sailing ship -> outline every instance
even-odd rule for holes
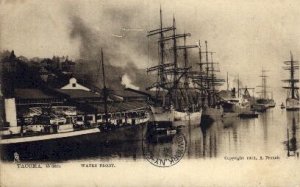
[[[162,11],[160,8],[160,28],[148,32],[148,37],[156,35],[159,35],[158,43],[159,45],[159,65],[151,67],[147,69],[147,73],[155,71],[157,72],[157,81],[151,86],[146,89],[148,90],[155,89],[155,102],[150,104],[150,108],[152,113],[152,121],[162,122],[189,121],[195,124],[200,124],[202,110],[199,106],[194,104],[192,95],[193,89],[190,85],[190,80],[188,75],[191,68],[188,64],[188,58],[187,49],[191,48],[195,48],[198,46],[192,46],[186,45],[186,37],[190,36],[190,33],[176,34],[176,28],[175,19],[173,16],[173,25],[169,27],[163,27],[162,18]],[[172,47],[171,48],[173,58],[171,63],[167,63],[166,57],[167,53],[166,44],[171,42]],[[184,62],[183,67],[178,62],[178,50],[184,50]],[[180,38],[184,38],[184,45],[180,47],[177,43]],[[167,35],[168,31],[172,34]]]
[[[219,64],[216,62],[214,62],[213,57],[213,52],[208,52],[207,41],[205,41],[205,50],[203,53],[201,50],[201,45],[199,40],[199,66],[200,70],[199,72],[199,76],[193,79],[198,83],[200,90],[200,95],[199,104],[203,109],[202,117],[203,121],[213,121],[217,120],[221,118],[223,114],[223,110],[219,102],[218,103],[217,91],[216,86],[221,86],[224,81],[224,80],[216,77],[216,72],[220,71],[215,68],[215,64]],[[202,57],[203,57],[202,53],[206,54],[205,55],[205,60],[203,63]],[[209,58],[209,53],[210,53],[210,61]]]
[[[262,79],[262,84],[257,87],[261,87],[261,91],[260,92],[256,92],[260,94],[260,97],[257,99],[256,100],[254,105],[253,106],[253,110],[260,111],[262,112],[263,111],[267,110],[268,108],[275,107],[276,104],[273,98],[273,93],[267,91],[267,78],[268,76],[266,74],[267,71],[266,70],[262,70],[262,74],[260,76]],[[268,93],[271,93],[271,98],[268,97]]]
[[[290,75],[289,79],[283,80],[283,82],[287,82],[288,84],[289,85],[282,88],[287,89],[286,109],[287,110],[299,110],[300,108],[299,94],[298,92],[299,86],[298,88],[297,84],[299,81],[299,80],[296,75],[296,70],[299,70],[299,62],[294,60],[292,52],[290,52],[290,58],[292,58],[288,61],[284,61],[284,64],[288,65],[282,68],[289,71]]]

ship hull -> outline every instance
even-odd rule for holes
[[[90,142],[95,141],[100,134],[100,130],[98,128],[90,129],[80,131],[76,131],[67,133],[60,133],[45,135],[39,135],[28,137],[24,137],[1,139],[0,143],[1,149],[1,160],[14,160],[14,153],[18,153],[21,160],[47,160],[50,158],[54,158],[56,153],[57,157],[61,157],[59,155],[65,153],[63,152],[68,152],[74,148],[75,149],[79,148],[82,144],[86,145]]]
[[[296,99],[295,99],[290,98],[286,99],[286,110],[289,111],[295,111],[300,110],[300,101]]]
[[[10,161],[14,160],[14,153],[18,153],[20,157],[21,161],[59,161],[82,158],[92,157],[96,157],[99,153],[103,154],[101,149],[105,149],[105,146],[112,143],[118,143],[119,144],[126,141],[134,141],[142,139],[141,130],[139,129],[144,128],[144,124],[142,125],[138,125],[122,127],[109,131],[101,131],[97,128],[75,131],[73,131],[78,133],[62,133],[47,135],[39,135],[31,137],[31,139],[27,139],[30,137],[22,138],[16,138],[2,139],[0,144],[1,156],[1,160]]]
[[[274,108],[276,105],[276,103],[272,102],[273,103],[269,103],[269,108]]]
[[[224,102],[222,105],[224,110],[223,117],[227,118],[230,117],[237,117],[242,114],[246,114],[250,112],[251,111],[251,107],[250,107],[249,103],[245,103],[243,104],[236,102]]]
[[[276,106],[276,104],[273,99],[258,99],[254,105],[253,106],[259,109],[262,108],[260,109],[266,108],[264,109],[272,108]]]
[[[240,119],[241,118],[257,118],[258,117],[258,113],[257,113],[254,111],[248,111],[250,112],[246,112],[239,114]]]
[[[211,108],[209,107],[204,109],[202,114],[202,118],[204,121],[209,120],[217,121],[218,120],[222,118],[223,114],[223,109],[219,108]]]
[[[161,107],[155,107],[151,106],[151,110],[152,112],[151,117],[151,121],[160,122],[173,122],[174,126],[184,126],[189,123],[186,122],[188,122],[191,124],[196,125],[200,124],[202,114],[202,110],[201,110],[197,112],[180,112],[173,109],[164,109]]]
[[[264,112],[269,108],[264,104],[255,104],[252,106],[252,110],[255,111],[260,112]]]
[[[174,121],[174,110],[172,109],[165,109],[162,107],[156,107],[150,106],[151,110],[150,120],[152,121],[161,122],[170,122]]]
[[[239,115],[239,113],[235,112],[224,112],[223,117],[224,118],[229,118],[238,117]]]
[[[194,125],[200,125],[202,114],[202,110],[198,111],[200,112],[184,112],[174,111],[174,126],[184,126],[189,124]]]

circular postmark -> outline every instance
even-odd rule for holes
[[[185,138],[183,134],[176,134],[172,136],[169,136],[169,139],[165,139],[159,140],[154,143],[153,142],[146,139],[143,142],[143,153],[145,158],[153,165],[159,167],[169,167],[174,165],[178,163],[183,157],[185,153],[186,149],[186,142]]]

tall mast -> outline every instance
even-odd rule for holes
[[[200,72],[204,71],[203,70],[202,56],[201,46],[200,39],[199,41],[199,62]]]
[[[208,48],[207,41],[205,41],[205,50],[206,51],[202,52],[201,44],[199,40],[198,49],[199,47],[199,61],[200,71],[199,75],[196,79],[196,80],[200,80],[198,85],[200,85],[200,90],[201,98],[205,98],[208,102],[208,106],[211,106],[216,104],[216,96],[215,94],[216,90],[216,86],[218,86],[222,85],[222,82],[226,82],[224,81],[226,80],[217,78],[215,72],[219,70],[215,70],[214,64],[218,64],[213,60],[213,53],[215,52],[209,51],[208,52]],[[205,62],[202,61],[202,54],[205,54]],[[209,52],[211,56],[211,61],[209,61]],[[201,100],[203,105],[204,104],[204,100]],[[204,64],[206,65],[204,69]],[[206,95],[203,94],[206,93]]]
[[[267,82],[266,81],[266,76],[264,72],[265,72],[263,69],[262,73],[262,77],[263,85],[262,84],[263,88],[263,98],[266,99],[267,99],[267,91],[266,88],[267,90],[266,86]]]
[[[214,69],[213,53],[211,51],[210,55],[211,53],[211,82],[212,96],[211,94],[212,100],[212,104],[215,105],[215,88],[214,83],[215,85]]]
[[[106,86],[105,73],[103,55],[103,51],[101,47],[101,57],[102,69],[103,85],[103,91],[104,103],[104,107],[105,117],[104,115],[106,125],[108,125],[108,111],[107,107],[108,109],[107,104],[107,90]]]
[[[188,105],[193,104],[193,102],[190,102],[193,100],[191,95],[189,95],[189,90],[188,92],[189,86],[189,72],[190,74],[189,68],[188,53],[188,49],[199,48],[199,45],[188,45],[186,44],[186,40],[187,36],[190,36],[190,33],[185,33],[184,31],[184,34],[180,35],[183,37],[184,41],[184,42],[183,46],[176,46],[177,49],[183,49],[184,62],[184,66],[183,71],[185,79],[184,81],[185,93],[186,101]],[[179,71],[182,68],[178,68]],[[200,54],[201,56],[201,52],[200,50]],[[178,35],[177,36],[178,38]]]
[[[291,94],[293,95],[291,95],[294,100],[295,96],[295,88],[294,73],[294,62],[292,53],[290,50],[291,62],[291,66],[290,70],[291,78]]]
[[[282,87],[284,88],[290,90],[290,95],[292,98],[293,99],[299,99],[298,91],[299,87],[296,85],[299,81],[299,78],[295,78],[296,69],[297,70],[299,70],[299,61],[295,61],[293,55],[291,51],[290,52],[291,60],[287,61],[284,61],[284,62],[287,66],[282,68],[286,69],[284,70],[289,70],[290,74],[290,78],[282,81],[290,83],[289,84],[289,86]]]
[[[240,94],[239,93],[239,75],[238,73],[238,78],[237,82],[238,90],[237,88],[238,98]]]
[[[174,66],[176,71],[178,67],[177,60],[177,46],[176,31],[176,23],[174,15],[173,17],[173,45],[174,61]]]
[[[173,17],[173,45],[174,61],[174,73],[173,77],[174,91],[175,107],[176,109],[178,106],[177,89],[177,72],[178,68],[177,59],[177,47],[176,30],[176,24],[174,14]]]
[[[211,83],[212,90],[214,93],[215,89],[214,84],[215,79],[214,74],[214,64],[213,66],[214,63],[213,58],[213,54],[211,51],[210,55],[211,53],[211,80],[212,78]]]
[[[282,68],[289,71],[290,72],[290,76],[289,79],[283,80],[283,81],[288,83],[289,85],[282,88],[284,88],[290,90],[290,93],[289,93],[292,99],[299,99],[298,91],[299,87],[296,85],[299,81],[299,78],[295,78],[296,69],[297,70],[299,70],[299,61],[296,61],[294,60],[292,52],[290,52],[290,60],[288,61],[284,61],[284,62],[287,66]]]
[[[227,92],[229,90],[229,86],[228,77],[228,71],[227,73]]]
[[[165,68],[170,66],[170,64],[165,64],[165,58],[164,60],[165,54],[165,41],[164,32],[167,32],[173,30],[173,27],[163,27],[162,10],[160,6],[160,25],[158,29],[156,29],[149,31],[148,32],[147,36],[149,37],[155,35],[159,35],[159,41],[158,39],[159,49],[159,61],[158,65],[147,69],[147,72],[156,71],[157,71],[158,75],[158,81],[152,87],[155,87],[156,89],[156,97],[158,100],[159,96],[160,88],[164,88],[166,80],[165,69]],[[164,107],[165,103],[165,96],[163,93],[163,102],[162,104]],[[151,87],[150,88],[147,89],[150,89]]]
[[[206,85],[207,95],[208,93],[207,98],[208,103],[209,107],[211,105],[210,100],[211,100],[210,91],[209,72],[209,65],[208,54],[208,50],[207,41],[205,41],[205,48],[206,64],[206,78],[205,76],[206,80]]]
[[[184,49],[184,68],[188,68],[188,53],[186,43],[186,34],[184,31],[184,47],[183,45]],[[185,81],[184,83],[187,88],[188,84],[188,73],[186,73],[185,76]]]
[[[162,10],[160,5],[160,41],[159,39],[160,47],[160,65],[162,65],[162,66],[159,70],[158,72],[161,85],[162,84],[164,84],[165,80],[164,69],[163,64],[164,66],[164,43],[163,41],[164,35],[162,31],[163,31],[163,27],[162,14]],[[159,96],[159,89],[156,88],[156,98],[160,97]],[[163,94],[163,107],[165,104],[165,97]]]
[[[206,52],[205,50],[206,60],[206,86],[208,91],[210,87],[209,82],[209,78],[208,80],[209,74],[209,65],[208,56],[208,52],[207,41],[205,41],[205,46]]]
[[[189,105],[191,104],[190,101],[188,87],[189,87],[188,76],[189,76],[187,72],[185,73],[184,86],[185,90],[184,91],[186,99],[186,104]],[[183,48],[184,46],[183,50],[185,51],[183,51],[184,55],[183,53],[184,59],[184,68],[188,68],[188,54],[186,44],[186,33],[184,31],[184,41]],[[186,71],[188,71],[187,69]]]
[[[199,39],[199,62],[200,74],[199,72],[200,78],[200,96],[201,106],[205,105],[204,104],[203,100],[204,92],[203,77],[203,68],[202,55],[201,44]]]
[[[269,92],[267,90],[267,78],[268,76],[266,74],[267,70],[262,69],[260,77],[262,78],[261,81],[262,82],[261,85],[260,85],[256,87],[261,87],[261,91],[260,91],[256,93],[260,93],[260,98],[263,99],[268,99],[267,96],[267,95]]]
[[[164,43],[162,39],[164,38],[163,31],[162,33],[163,28],[162,15],[162,10],[160,5],[160,32],[161,30],[160,35],[160,40],[161,38],[160,43],[160,51],[161,49],[160,54],[160,61],[161,59],[160,63],[161,65],[164,64]]]
[[[184,51],[184,67],[187,68],[188,66],[188,58],[186,57],[188,57],[186,45],[186,35],[184,31],[184,48],[185,46]]]

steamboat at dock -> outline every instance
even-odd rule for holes
[[[5,160],[12,160],[15,153],[21,155],[21,159],[50,159],[51,155],[62,154],[66,151],[66,146],[70,152],[74,152],[79,147],[85,148],[109,142],[129,141],[139,139],[136,134],[136,130],[149,121],[149,111],[145,102],[141,101],[121,102],[111,100],[112,94],[116,94],[106,88],[104,68],[103,53],[101,55],[103,82],[103,88],[98,92],[92,92],[87,88],[77,83],[76,78],[71,78],[69,83],[72,89],[55,89],[48,87],[41,81],[39,87],[33,88],[15,88],[8,85],[14,85],[13,82],[18,71],[18,66],[23,65],[15,56],[13,51],[7,61],[11,64],[5,64],[3,69],[5,86],[1,95],[1,101],[4,107],[1,118],[1,134],[0,144],[1,150],[1,158]],[[12,68],[13,61],[16,67]],[[64,88],[70,88],[67,84]]]

